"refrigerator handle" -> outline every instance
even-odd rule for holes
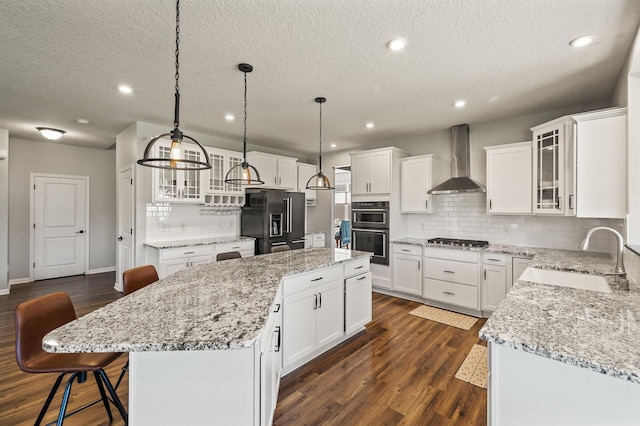
[[[292,198],[287,198],[287,221],[288,233],[292,233],[292,215],[293,211],[292,206]]]

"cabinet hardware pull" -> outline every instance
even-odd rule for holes
[[[487,278],[487,271],[488,270],[484,269],[484,280],[488,279]]]
[[[421,270],[421,261],[418,261],[418,270]]]
[[[455,293],[446,291],[443,291],[444,294],[449,295],[454,295],[455,297]]]
[[[318,308],[321,308],[322,304],[322,300],[321,293],[318,293]]]
[[[569,196],[569,209],[573,210],[574,209],[573,204],[573,199],[574,195],[573,194]]]
[[[489,209],[491,212],[492,208],[492,199],[489,199]]]
[[[444,273],[448,273],[451,274],[455,273],[455,271],[445,270],[443,270]]]
[[[486,259],[489,261],[500,261],[500,259],[490,258]]]
[[[556,209],[560,210],[561,209],[560,204],[561,206],[561,199],[562,199],[561,197],[557,197],[556,208]]]
[[[193,254],[196,252],[192,251],[188,251],[190,252],[185,252],[182,254]]]
[[[365,266],[361,265],[354,268],[355,269],[361,269]]]
[[[240,246],[235,246],[233,247],[231,248],[233,249],[240,249]]]
[[[314,282],[317,281],[321,280],[324,278],[322,277],[318,277],[320,278],[311,279],[310,281]]]
[[[316,310],[318,307],[318,298],[317,294],[314,294],[314,305],[313,309]]]
[[[428,200],[425,201],[425,207],[427,211],[429,207],[428,206]]]
[[[277,334],[277,341],[276,345],[275,352],[279,352],[280,351],[281,343],[281,327],[279,326],[275,326],[275,331]]]
[[[277,313],[277,312],[281,311],[280,310],[281,305],[280,304],[276,304],[275,303],[273,312]]]
[[[368,278],[366,276],[362,276],[362,277],[357,278],[357,280],[362,280]]]
[[[408,249],[400,249],[405,252],[409,252],[412,250]]]

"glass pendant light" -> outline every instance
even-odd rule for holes
[[[179,40],[180,25],[179,0],[176,0],[176,24],[175,79],[174,129],[170,132],[155,136],[147,145],[144,152],[143,158],[136,162],[141,165],[154,168],[178,170],[203,170],[211,168],[209,157],[205,149],[199,142],[182,132],[179,128],[179,108],[180,100],[179,77]],[[169,157],[155,158],[153,156],[154,145],[160,140],[168,136],[170,137],[171,143]],[[194,143],[199,149],[202,161],[195,155],[188,159],[184,153],[182,143],[185,138]]]
[[[244,126],[243,149],[243,161],[242,163],[231,168],[226,174],[224,182],[228,184],[239,185],[260,185],[265,183],[261,180],[260,175],[256,168],[248,163],[246,157],[246,151],[247,141],[246,143],[247,128],[246,124],[247,118],[247,74],[253,71],[252,65],[244,63],[238,64],[238,69],[244,73]]]
[[[331,190],[336,189],[331,186],[329,179],[323,174],[322,169],[322,105],[327,99],[323,97],[319,97],[314,100],[320,105],[319,122],[320,123],[319,130],[319,139],[320,143],[319,154],[319,172],[311,177],[308,181],[306,185],[306,189],[321,190]]]

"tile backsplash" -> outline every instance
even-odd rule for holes
[[[147,240],[156,242],[174,240],[234,236],[240,235],[240,222],[241,208],[234,206],[214,206],[161,203],[147,203],[146,208],[146,224]]]
[[[407,236],[416,238],[447,237],[486,240],[493,244],[506,244],[511,245],[576,250],[589,229],[596,226],[609,226],[624,235],[624,221],[620,219],[597,219],[549,216],[491,215],[486,214],[486,193],[469,193],[432,196],[432,200],[437,206],[437,214],[407,214]],[[611,233],[599,231],[593,234],[588,250],[611,253],[615,251],[615,238]]]

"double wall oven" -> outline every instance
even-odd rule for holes
[[[352,207],[352,222],[351,243],[354,250],[368,251],[374,253],[370,262],[389,266],[389,202],[385,201],[379,202],[353,202]]]

